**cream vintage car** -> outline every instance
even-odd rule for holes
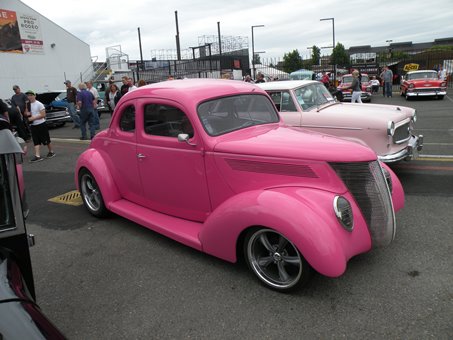
[[[337,102],[323,84],[317,81],[303,80],[301,81],[280,81],[256,84],[270,95],[285,123],[292,126],[297,126],[324,133],[341,137],[367,145],[374,150],[382,162],[389,163],[417,158],[419,152],[423,146],[423,135],[416,136],[413,132],[416,120],[416,110],[408,107],[391,105],[344,103]]]

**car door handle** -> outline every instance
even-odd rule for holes
[[[142,159],[142,158],[146,158],[146,156],[140,153],[138,155],[137,153],[137,158]]]

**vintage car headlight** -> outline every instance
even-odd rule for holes
[[[393,121],[389,121],[388,124],[387,129],[387,133],[389,136],[393,136],[395,132],[395,125]]]
[[[412,83],[410,84],[409,84],[408,88],[410,89],[414,88],[414,84]]]
[[[342,196],[336,196],[334,199],[333,205],[335,214],[336,215],[338,220],[344,228],[348,231],[352,231],[353,229],[353,213],[352,208],[350,203],[347,199]]]
[[[412,121],[415,123],[417,120],[417,114],[415,109],[413,116],[412,117]]]
[[[442,87],[446,87],[447,86],[446,82],[442,82],[440,86]]]

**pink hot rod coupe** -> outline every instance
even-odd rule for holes
[[[86,207],[91,214],[100,217],[112,212],[198,250],[231,262],[244,258],[256,278],[266,286],[279,291],[287,291],[301,286],[308,280],[313,269],[326,276],[335,277],[342,275],[350,258],[378,246],[388,245],[395,237],[395,212],[404,206],[404,194],[401,184],[392,171],[378,160],[375,153],[368,147],[338,138],[284,125],[272,101],[265,91],[253,85],[237,81],[204,79],[167,81],[139,88],[123,96],[115,109],[109,128],[96,135],[90,146],[78,159],[75,171],[75,180]]]

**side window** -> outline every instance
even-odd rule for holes
[[[135,107],[132,105],[128,105],[123,111],[121,115],[120,125],[120,129],[123,131],[131,132],[135,131]]]
[[[271,92],[267,93],[269,94],[277,109],[277,111],[281,112],[281,107],[282,93],[280,92]]]
[[[159,136],[176,137],[181,133],[188,134],[192,138],[194,134],[193,128],[189,120],[184,112],[177,108],[169,105],[147,104],[144,109],[144,129],[146,134]]]
[[[282,92],[281,97],[282,97],[281,110],[279,111],[283,112],[286,112],[297,111],[295,105],[291,96],[289,92],[285,91],[286,92]]]

